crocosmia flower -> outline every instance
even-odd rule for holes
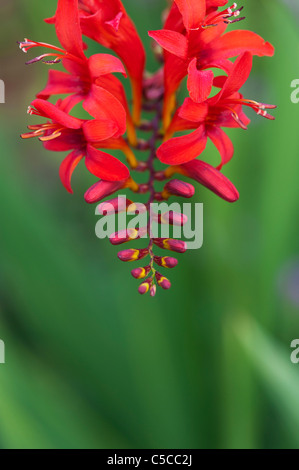
[[[243,130],[250,124],[250,117],[244,112],[249,108],[261,117],[273,120],[271,112],[276,106],[243,97],[242,87],[250,78],[253,56],[274,56],[274,47],[255,32],[236,28],[235,23],[245,20],[244,9],[235,3],[230,5],[227,0],[175,0],[162,6],[164,26],[161,30],[148,32],[148,44],[143,44],[132,21],[120,0],[58,0],[55,14],[44,21],[56,29],[57,43],[53,45],[30,38],[18,43],[22,51],[29,54],[33,48],[39,50],[39,56],[29,58],[26,64],[45,63],[50,67],[47,83],[30,103],[28,114],[40,117],[40,124],[28,124],[29,132],[22,134],[23,139],[38,137],[45,149],[55,152],[66,152],[60,164],[59,175],[62,183],[69,193],[73,192],[71,181],[73,172],[82,160],[94,179],[93,185],[85,190],[84,199],[89,204],[98,204],[97,210],[103,217],[124,213],[144,218],[135,227],[127,226],[108,234],[111,245],[129,244],[117,253],[122,262],[139,262],[131,271],[132,276],[141,281],[137,292],[155,297],[158,287],[167,290],[172,286],[164,271],[177,267],[178,261],[172,254],[180,255],[188,250],[188,241],[165,234],[164,227],[180,228],[191,222],[186,215],[166,205],[170,199],[181,198],[192,200],[198,184],[223,200],[232,203],[238,201],[239,193],[235,186],[225,175],[225,167],[234,155],[233,143],[225,129],[232,128]],[[157,70],[151,74],[145,70],[145,50],[149,44],[157,60]],[[214,166],[210,163],[206,146],[209,138],[220,154],[219,162]],[[89,53],[85,37],[102,46],[96,54]],[[154,212],[153,203],[162,203],[170,209],[160,213]],[[131,87],[124,87],[123,80],[129,80]],[[80,115],[78,105],[83,107],[85,116]],[[138,248],[129,245],[139,239]],[[161,234],[154,231],[155,225],[161,228]],[[184,91],[178,95],[181,86]]]

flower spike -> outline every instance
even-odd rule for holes
[[[138,293],[154,297],[159,291],[171,289],[171,281],[162,273],[177,266],[178,260],[171,253],[182,254],[192,248],[185,231],[193,221],[190,210],[187,216],[184,210],[195,193],[197,184],[211,191],[222,200],[232,203],[238,200],[239,192],[222,171],[233,158],[235,148],[225,128],[248,130],[250,120],[244,112],[249,109],[267,120],[274,120],[272,112],[277,106],[243,97],[242,88],[250,77],[253,56],[274,56],[274,47],[255,32],[239,29],[227,31],[231,25],[245,19],[242,6],[223,0],[173,0],[164,17],[164,27],[157,31],[150,30],[148,34],[152,39],[152,50],[157,61],[157,69],[153,74],[145,71],[145,50],[137,31],[121,0],[57,0],[57,9],[54,17],[45,21],[55,26],[58,43],[53,45],[27,38],[19,43],[20,50],[29,55],[26,65],[43,63],[49,66],[47,83],[30,104],[27,114],[36,117],[38,123],[31,123],[21,137],[25,139],[37,137],[45,149],[55,152],[67,152],[59,167],[59,175],[63,185],[69,193],[73,193],[72,174],[82,161],[94,180],[84,194],[85,203],[96,204],[94,213],[101,218],[97,227],[108,226],[112,229],[104,234],[114,246],[125,245],[117,255],[122,262],[139,262],[131,271],[132,278],[139,280]],[[212,142],[221,157],[215,166],[209,163],[208,139]],[[84,40],[85,36],[107,49],[90,54]],[[76,106],[80,103],[87,114],[84,120],[77,117]],[[179,99],[178,89],[186,77],[185,99]],[[132,92],[128,97],[122,80],[130,80]],[[106,223],[105,217],[115,221],[113,227]],[[59,94],[65,97],[53,102]],[[60,62],[63,70],[55,68]],[[37,48],[36,57],[30,55]]]

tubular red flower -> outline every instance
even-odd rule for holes
[[[140,118],[142,90],[142,80],[145,62],[145,55],[143,46],[135,27],[133,23],[127,14],[121,0],[109,0],[109,2],[105,2],[101,0],[78,0],[71,0],[77,4],[76,11],[79,8],[80,23],[83,35],[84,35],[113,50],[121,59],[124,63],[127,69],[132,83],[134,98],[134,107],[133,116],[136,123]],[[59,4],[58,9],[54,18],[46,20],[49,23],[57,23],[59,11]]]
[[[32,132],[22,135],[23,138],[34,137],[39,137],[39,140],[43,141],[46,148],[57,151],[61,151],[74,149],[62,162],[59,173],[62,182],[68,192],[72,193],[71,182],[72,173],[80,161],[85,157],[85,164],[88,170],[94,175],[109,181],[117,181],[125,179],[129,177],[129,172],[126,166],[116,158],[95,148],[93,144],[105,148],[105,140],[109,140],[112,137],[118,137],[118,128],[115,123],[106,120],[81,120],[71,116],[63,111],[57,106],[44,100],[35,99],[29,108],[29,113],[41,116],[51,120],[49,123],[38,125],[28,126]]]
[[[214,86],[220,83],[222,87],[219,93],[204,103],[197,103],[193,100],[189,98],[185,99],[184,104],[180,107],[175,115],[166,135],[166,138],[170,137],[174,132],[186,129],[195,129],[197,130],[188,135],[167,140],[157,151],[157,156],[162,162],[174,165],[190,161],[198,157],[204,149],[206,144],[207,138],[210,138],[220,153],[221,158],[221,162],[218,169],[230,161],[234,152],[233,143],[220,127],[240,127],[246,130],[249,120],[242,110],[242,106],[246,106],[250,107],[258,114],[269,119],[275,119],[265,111],[268,108],[275,108],[275,106],[244,99],[239,90],[248,78],[252,67],[252,55],[249,53],[243,53],[236,61],[228,77],[217,77],[214,82]]]
[[[194,75],[194,64],[200,72],[214,67],[229,72],[231,64],[227,59],[234,57],[245,52],[249,52],[254,55],[261,56],[273,56],[274,48],[270,43],[266,42],[258,35],[250,31],[237,30],[224,34],[229,23],[237,20],[240,10],[236,10],[237,3],[220,13],[214,13],[214,6],[223,5],[223,1],[208,3],[207,15],[205,17],[205,1],[199,2],[195,0],[176,2],[182,16],[180,20],[176,6],[173,6],[166,21],[165,26],[168,35],[166,40],[163,31],[150,31],[149,35],[155,39],[165,50],[165,88],[164,115],[164,127],[168,127],[174,104],[173,96],[184,77],[190,72]],[[204,79],[205,85],[200,94],[201,101],[207,99],[211,90],[212,76],[205,75]],[[188,88],[191,93],[193,88],[190,83]],[[177,50],[185,51],[178,55]],[[187,52],[185,43],[187,38]],[[193,64],[189,70],[190,62]],[[184,48],[180,47],[184,42]],[[235,19],[230,20],[231,16]]]

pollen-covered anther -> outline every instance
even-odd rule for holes
[[[206,21],[202,27],[204,28],[213,26],[217,26],[218,24],[222,22],[226,24],[233,23],[245,19],[245,17],[239,18],[240,14],[244,7],[243,6],[237,9],[237,3],[234,3],[234,4],[222,11],[210,14],[207,18]],[[228,19],[230,18],[236,18],[234,19]]]
[[[50,50],[50,52],[43,54],[32,59],[26,62],[26,66],[37,62],[42,61],[46,64],[55,64],[61,62],[61,59],[67,56],[72,60],[78,61],[79,59],[61,48],[47,43],[33,41],[25,38],[24,42],[18,42],[20,49],[26,54],[31,48],[40,47],[45,48]],[[43,60],[51,56],[55,59],[47,60]]]
[[[167,278],[163,276],[158,272],[156,272],[155,275],[158,285],[164,289],[167,290],[171,288],[171,283]]]
[[[270,109],[274,109],[278,106],[269,104],[257,102],[258,101],[256,101],[243,98],[241,99],[235,99],[231,100],[230,99],[231,103],[242,104],[243,106],[247,106],[253,109],[257,114],[270,120],[275,120],[275,117],[270,114],[265,110]],[[238,116],[236,112],[235,114],[234,112],[233,117],[240,125],[240,120],[238,120]]]
[[[36,125],[32,125],[28,126],[28,129],[33,131],[34,132],[25,133],[20,136],[24,139],[26,139],[36,137],[38,137],[40,141],[44,142],[47,141],[53,140],[61,135],[61,131],[64,129],[56,124],[46,123],[47,124]],[[48,135],[44,135],[47,131]],[[32,112],[30,112],[30,114],[35,114]],[[32,111],[34,111],[33,109],[32,107]]]

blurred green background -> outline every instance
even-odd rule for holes
[[[129,275],[132,264],[121,263],[116,256],[118,250],[95,237],[95,207],[84,204],[83,193],[93,178],[79,170],[74,177],[75,195],[69,196],[59,182],[58,169],[61,155],[45,151],[37,140],[23,141],[18,137],[30,122],[26,107],[46,82],[47,67],[41,64],[25,67],[26,56],[17,49],[16,41],[25,37],[51,43],[56,42],[53,29],[41,20],[55,12],[56,2],[1,0],[0,78],[6,83],[6,103],[0,105],[1,160],[0,299],[0,337],[6,346],[6,364],[0,364],[0,448],[298,448],[299,404],[299,365],[290,362],[291,340],[299,337],[299,257],[298,252],[299,202],[299,105],[290,103],[291,81],[299,77],[299,16],[294,4],[275,0],[252,0],[246,3],[246,20],[239,27],[256,31],[276,46],[275,58],[254,58],[254,70],[244,92],[247,97],[278,105],[275,122],[265,121],[248,112],[253,121],[248,131],[232,130],[231,134],[236,150],[234,159],[224,170],[240,190],[240,200],[231,206],[204,189],[197,188],[197,200],[204,202],[204,247],[180,256],[178,268],[170,273],[173,286],[169,292],[159,291],[155,299],[136,293],[138,282]],[[149,50],[146,30],[160,28],[160,14],[165,5],[164,0],[124,0]]]

